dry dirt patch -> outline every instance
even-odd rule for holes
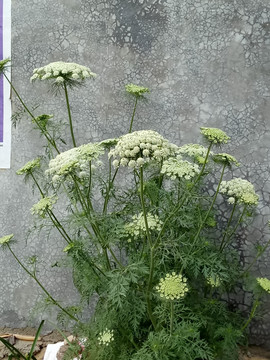
[[[37,359],[38,360],[42,360],[46,350],[46,346],[63,340],[63,336],[56,331],[52,331],[50,332],[44,333],[40,335],[41,340],[37,342],[36,347],[34,353]],[[11,334],[30,335],[35,336],[36,331],[37,330],[29,327],[25,328],[12,328],[2,327],[0,330],[0,334]],[[15,346],[23,353],[29,353],[32,345],[32,341],[25,341],[12,338],[15,342]],[[6,360],[9,353],[8,349],[0,342],[0,360]]]

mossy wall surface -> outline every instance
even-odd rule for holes
[[[70,97],[75,125],[75,132],[79,144],[113,137],[128,131],[132,102],[125,94],[124,85],[131,82],[151,88],[147,103],[142,103],[138,109],[134,129],[154,129],[176,144],[200,142],[199,126],[220,127],[233,139],[224,150],[233,154],[243,164],[237,173],[252,182],[261,197],[257,215],[249,231],[240,232],[237,239],[242,262],[247,265],[255,251],[254,246],[258,242],[264,244],[270,237],[267,221],[270,217],[269,201],[270,187],[270,121],[269,117],[270,109],[270,7],[269,0],[57,0],[12,0],[12,81],[30,106],[40,105],[37,114],[47,113],[55,115],[55,121],[67,120],[63,98],[55,99],[44,84],[30,84],[29,80],[33,69],[54,61],[69,61],[88,66],[98,75],[95,81],[89,81],[86,87],[73,92]],[[0,207],[1,231],[3,235],[13,233],[19,242],[13,247],[22,259],[38,253],[41,263],[39,270],[40,277],[55,296],[69,303],[76,297],[76,292],[70,285],[71,279],[68,271],[50,267],[58,260],[64,244],[57,242],[57,235],[53,234],[48,238],[27,238],[27,230],[33,222],[29,210],[39,196],[15,174],[16,170],[42,152],[43,143],[26,116],[12,132],[12,162],[10,170],[1,171]],[[0,285],[0,326],[25,326],[33,305],[40,297],[38,289],[7,253],[0,252],[0,266],[2,277]],[[253,323],[252,339],[258,343],[269,343],[270,325],[269,302],[263,305],[266,313],[263,319]],[[257,264],[256,274],[270,277],[270,249]],[[238,293],[238,302],[243,309],[250,302],[250,293]],[[13,112],[18,110],[18,101],[12,96]]]

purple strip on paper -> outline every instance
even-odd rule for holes
[[[4,139],[3,138],[4,117],[4,98],[3,79],[3,75],[0,75],[0,143],[2,143]],[[3,58],[3,1],[5,0],[0,0],[0,60],[4,59]]]

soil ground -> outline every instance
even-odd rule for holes
[[[39,360],[43,360],[47,345],[59,342],[64,340],[62,335],[55,331],[51,331],[40,335],[41,340],[37,342],[37,344],[34,353],[35,357]],[[0,327],[0,334],[11,334],[30,335],[34,336],[37,330],[29,327],[25,328],[14,328]],[[23,354],[27,354],[30,350],[32,345],[32,341],[26,341],[18,340],[15,338],[15,342],[14,346],[20,350]],[[7,360],[9,352],[4,345],[0,342],[0,360]],[[10,338],[11,341],[14,340],[14,338]],[[71,334],[67,334],[67,336],[69,335]]]
[[[34,353],[37,360],[43,360],[44,355],[48,344],[52,344],[64,340],[61,334],[56,331],[52,331],[41,335],[41,340],[37,342],[36,348]],[[270,352],[260,347],[250,346],[247,352],[242,350],[239,360],[270,360]],[[32,328],[25,328],[21,329],[15,328],[0,328],[0,334],[10,334],[31,335],[35,335],[36,330]],[[32,345],[32,341],[24,341],[15,339],[15,345],[21,352],[25,354],[29,352]],[[0,345],[0,360],[7,360],[9,352],[1,342]]]

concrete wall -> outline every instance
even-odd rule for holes
[[[54,97],[48,93],[45,85],[30,85],[29,80],[33,69],[58,60],[77,62],[90,67],[98,76],[96,80],[71,95],[72,110],[75,118],[75,132],[81,143],[118,135],[127,131],[132,104],[124,92],[124,84],[131,82],[151,88],[148,104],[144,103],[139,107],[134,129],[154,129],[177,144],[200,141],[199,126],[209,126],[222,128],[233,138],[225,150],[235,155],[243,164],[239,172],[254,184],[261,200],[251,232],[242,234],[241,249],[244,263],[254,251],[253,245],[258,241],[265,243],[269,238],[269,231],[266,224],[270,216],[269,204],[270,122],[269,118],[270,102],[269,78],[270,62],[270,9],[269,0],[60,0],[12,0],[12,80],[29,105],[41,104],[37,113],[55,113],[56,119],[66,119],[63,109],[64,101],[59,99],[57,105]],[[77,293],[68,285],[70,280],[68,273],[50,268],[62,247],[56,244],[54,237],[26,240],[27,229],[33,222],[28,210],[39,196],[14,173],[18,168],[42,152],[39,135],[33,130],[29,119],[24,118],[12,134],[12,168],[1,172],[0,207],[1,234],[14,233],[18,242],[13,248],[23,259],[38,252],[41,258],[40,277],[54,293],[56,297],[60,297],[65,289],[65,299],[72,299]],[[7,253],[0,252],[0,269],[2,275],[0,285],[0,326],[24,326],[33,305],[39,297],[39,291]],[[257,342],[265,342],[270,335],[269,314],[255,324],[252,331]],[[262,276],[270,276],[269,249],[259,263],[256,272]],[[17,110],[18,102],[13,98],[13,110]],[[240,302],[247,302],[246,294]],[[264,309],[270,306],[270,299]]]

